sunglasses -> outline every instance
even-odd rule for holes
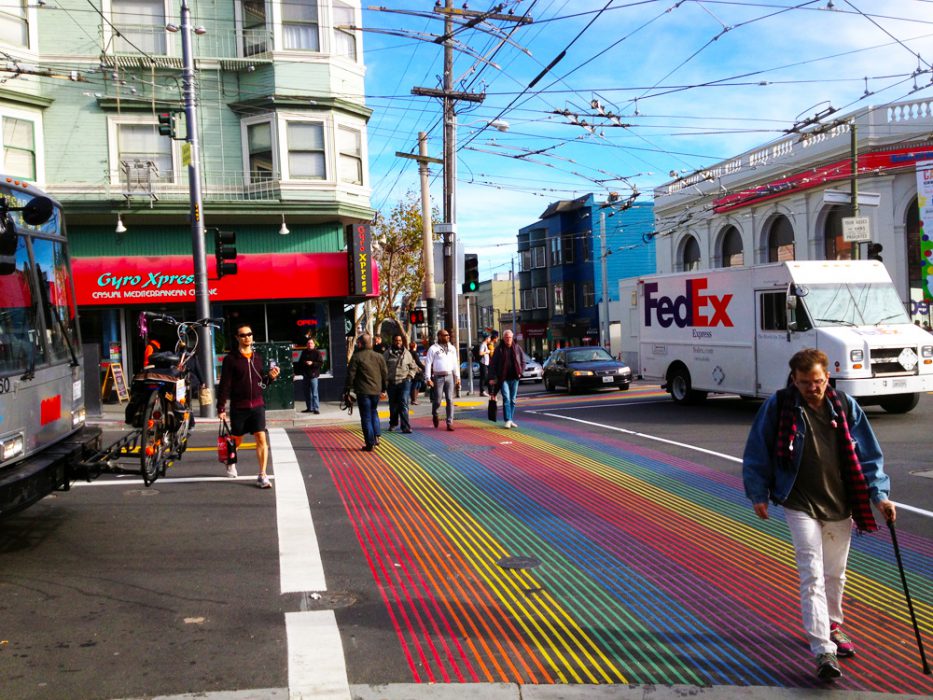
[[[253,333],[249,332],[251,333],[244,333],[238,334],[238,337],[242,337],[243,338],[248,337],[252,337],[253,335]]]

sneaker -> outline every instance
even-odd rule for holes
[[[831,629],[830,638],[832,642],[836,644],[837,650],[836,655],[840,658],[849,658],[855,656],[856,652],[854,642],[845,633],[838,623],[831,623]]]
[[[509,421],[510,427],[512,428],[516,428],[519,426],[513,421]]]
[[[238,474],[235,464],[231,464],[226,467],[226,476],[229,478],[237,478]]]
[[[511,423],[510,421],[506,421],[504,424],[504,428],[507,429],[511,429]]]
[[[446,427],[447,431],[454,431],[454,428],[452,424],[451,423],[447,423]]]
[[[264,474],[260,474],[257,479],[257,487],[262,489],[266,489],[271,488],[271,483],[268,477]]]
[[[843,675],[838,664],[836,655],[831,653],[822,653],[817,658],[817,675],[822,680],[831,682]]]
[[[396,430],[396,426],[390,425],[388,428],[388,432],[395,432]]]

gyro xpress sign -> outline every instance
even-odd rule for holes
[[[112,271],[104,271],[97,277],[96,288],[91,293],[93,299],[117,301],[131,299],[160,298],[175,298],[182,299],[193,298],[195,294],[193,274],[174,274],[166,271],[156,270],[138,274],[124,274]],[[210,294],[216,294],[216,289],[211,289]]]
[[[371,272],[372,254],[372,245],[371,228],[369,224],[354,224],[346,227],[348,254],[349,294],[353,296],[369,295],[373,293],[373,281]]]

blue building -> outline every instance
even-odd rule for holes
[[[557,346],[600,344],[600,306],[605,295],[611,301],[618,301],[618,279],[655,272],[655,244],[649,233],[653,231],[653,203],[637,202],[624,209],[616,202],[597,202],[592,193],[574,200],[562,200],[551,204],[536,222],[520,229],[518,236],[518,248],[521,260],[519,279],[521,293],[519,326],[524,348],[530,354],[544,356]]]

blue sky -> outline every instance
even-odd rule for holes
[[[455,52],[455,77],[462,79],[455,90],[487,93],[482,105],[459,103],[457,215],[459,234],[467,251],[479,254],[481,280],[508,270],[518,229],[536,220],[550,202],[594,192],[599,199],[612,190],[624,197],[636,190],[649,201],[654,187],[672,179],[670,174],[696,170],[784,136],[783,130],[831,106],[841,114],[897,100],[933,100],[933,0],[664,0],[523,0],[503,3],[518,16],[527,14],[535,21],[507,33],[511,41],[492,57],[498,68],[475,61],[466,51],[487,57],[499,43],[487,24],[457,34],[466,50]],[[442,16],[433,14],[434,0],[411,0],[381,4],[391,12],[363,8],[367,103],[374,111],[368,130],[373,207],[386,211],[419,185],[416,163],[395,157],[395,151],[416,152],[418,131],[429,132],[429,154],[441,157],[440,100],[410,95],[413,86],[440,88],[443,48],[413,37],[442,33]],[[432,166],[432,199],[440,209],[442,192],[439,166]],[[529,90],[529,83],[564,50],[566,55]],[[483,126],[494,118],[509,122],[507,133]],[[488,10],[492,5],[472,1],[469,10]],[[598,112],[617,114],[616,126]]]

